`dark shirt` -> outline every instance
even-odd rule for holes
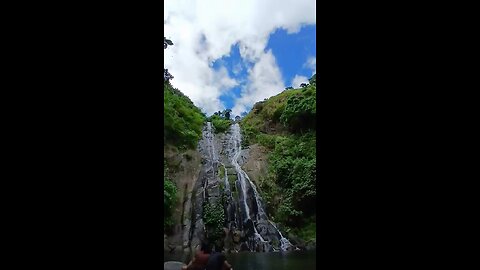
[[[226,259],[225,255],[224,254],[219,252],[220,253],[215,253],[210,255],[206,268],[206,270],[222,270],[224,262]]]

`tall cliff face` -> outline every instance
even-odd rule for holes
[[[172,219],[173,223],[173,228],[169,231],[164,244],[164,249],[173,252],[183,252],[189,245],[189,235],[192,206],[192,196],[198,176],[201,170],[201,154],[196,150],[188,150],[181,153],[175,146],[167,145],[164,150],[164,156],[170,169],[170,174],[169,176],[177,188],[177,193],[176,202],[173,209]]]
[[[240,128],[238,124],[232,125],[226,133],[215,135],[212,130],[212,125],[208,122],[204,128],[203,137],[199,144],[199,151],[202,156],[202,166],[199,176],[192,193],[192,216],[190,230],[190,248],[194,248],[202,239],[206,239],[215,246],[215,250],[223,250],[227,252],[250,251],[269,251],[293,249],[293,247],[273,222],[268,217],[260,194],[247,173],[243,170],[242,166],[248,159],[248,151],[242,150]]]
[[[200,109],[196,107],[190,99],[177,89],[173,88],[169,82],[164,82],[164,152],[165,168],[168,172],[164,179],[164,195],[169,200],[164,200],[165,207],[168,211],[164,217],[164,231],[165,235],[164,244],[164,251],[170,254],[184,253],[187,250],[190,243],[190,227],[192,200],[192,195],[194,195],[195,185],[201,170],[201,155],[197,149],[198,143],[202,136],[202,128],[204,124],[205,118]]]

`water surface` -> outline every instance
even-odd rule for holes
[[[285,270],[289,269],[310,270],[316,269],[316,250],[310,251],[302,251],[280,252],[259,252],[261,253],[253,252],[243,252],[230,254],[226,254],[228,262],[232,265],[235,270]],[[181,261],[179,253],[175,255],[171,254],[165,254],[165,261],[176,260]]]
[[[316,269],[316,251],[292,251],[290,252],[269,252],[265,253],[245,252],[234,254],[227,254],[227,259],[235,270],[259,269],[272,270],[279,270],[296,269],[305,270]]]

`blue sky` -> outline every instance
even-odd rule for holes
[[[206,114],[210,115],[217,111],[231,108],[234,116],[250,110],[255,103],[282,92],[286,86],[298,87],[302,82],[307,82],[316,70],[316,21],[315,0],[244,0],[240,1],[228,0],[166,0],[164,4],[164,24],[165,36],[173,41],[174,45],[165,50],[165,66],[174,77],[171,81],[172,85],[184,93]]]
[[[298,33],[288,34],[286,30],[282,29],[278,29],[269,36],[268,44],[266,50],[271,49],[281,73],[285,86],[292,86],[292,81],[296,75],[303,76],[309,78],[312,76],[312,69],[306,66],[308,59],[312,57],[316,57],[316,25],[302,27]],[[213,63],[213,68],[216,70],[223,66],[228,70],[229,76],[242,82],[246,82],[248,74],[244,67],[248,65],[241,57],[238,44],[235,44],[232,48],[229,56],[225,56]],[[240,86],[233,87],[231,91],[220,96],[220,100],[222,101],[226,108],[233,108],[235,104],[235,100],[240,97],[242,83]],[[237,71],[239,65],[243,67],[240,71]],[[247,108],[249,111],[251,108]]]

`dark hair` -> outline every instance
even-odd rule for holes
[[[211,249],[208,243],[206,242],[201,242],[200,250],[201,250],[206,253],[211,253]]]

